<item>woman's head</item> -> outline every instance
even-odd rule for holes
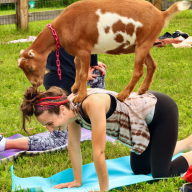
[[[33,114],[37,117],[39,117],[42,113],[47,112],[50,114],[52,114],[59,115],[60,111],[60,107],[61,103],[68,109],[70,109],[70,103],[67,99],[65,95],[66,95],[63,89],[62,89],[58,87],[51,87],[49,90],[45,91],[38,91],[37,88],[33,87],[29,87],[25,92],[23,102],[21,105],[20,110],[22,111],[23,115],[23,124],[22,128],[27,132],[25,128],[25,122],[26,118],[30,123],[31,118],[33,115]]]

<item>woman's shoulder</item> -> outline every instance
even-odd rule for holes
[[[84,103],[94,105],[92,104],[96,105],[100,105],[98,104],[105,102],[105,100],[110,96],[108,94],[104,93],[99,93],[95,94],[92,94],[87,96],[87,97],[84,101]]]

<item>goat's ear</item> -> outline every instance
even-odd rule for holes
[[[34,50],[29,50],[28,55],[30,57],[34,57],[35,55],[33,51]]]
[[[20,54],[21,55],[24,51],[24,49],[21,49]]]

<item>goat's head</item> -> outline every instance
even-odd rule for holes
[[[25,50],[21,50],[20,53],[20,57],[17,61],[18,67],[20,67],[24,72],[26,76],[30,82],[33,86],[39,86],[43,83],[43,79],[45,74],[46,58],[44,55],[38,53],[31,49],[27,49]]]

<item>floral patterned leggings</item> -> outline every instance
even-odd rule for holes
[[[105,78],[106,74],[103,76],[101,75],[101,71],[100,71],[97,69],[95,69],[92,74],[97,74],[97,77],[94,78],[96,79],[88,81],[87,86],[91,85],[89,86],[92,88],[98,88],[105,89]],[[104,71],[106,72],[106,70]]]
[[[63,145],[66,145],[68,140],[68,129],[64,131],[57,131],[55,130],[46,137],[38,136],[32,136],[28,137],[28,141],[29,149],[27,150],[32,151],[43,151],[59,147]]]

